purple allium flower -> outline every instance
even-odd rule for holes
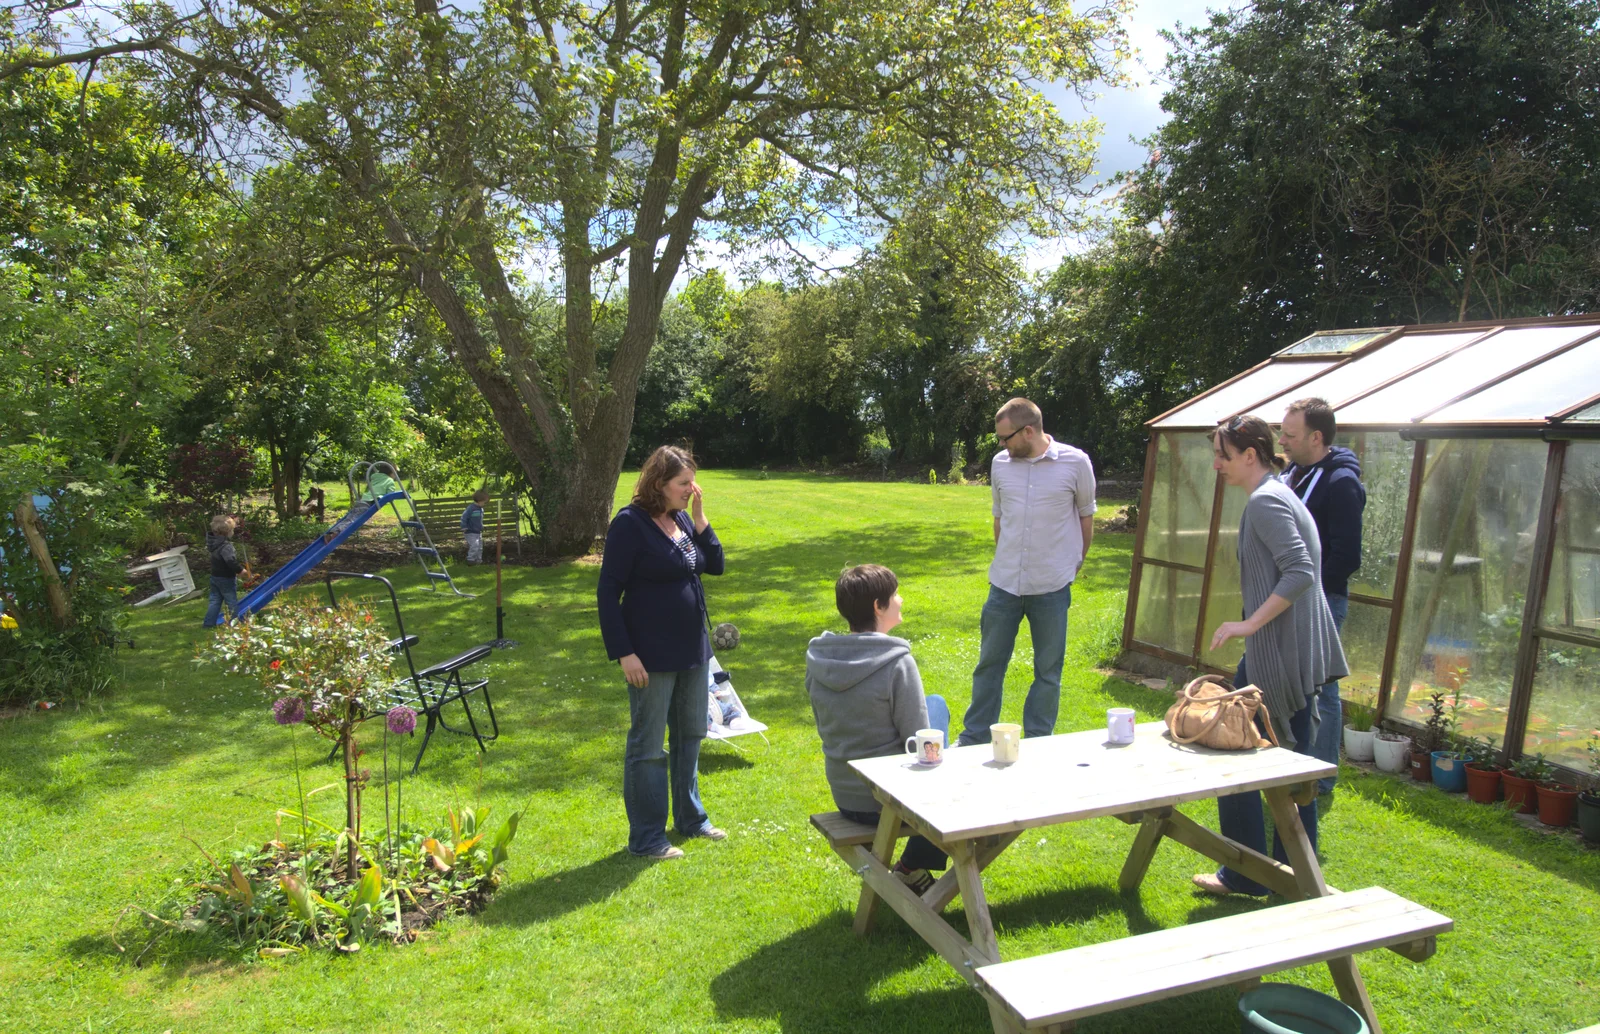
[[[274,717],[277,724],[285,726],[301,723],[305,720],[305,708],[303,700],[298,697],[286,696],[275,701],[272,707]]]
[[[386,716],[388,730],[397,735],[409,734],[413,732],[416,726],[417,714],[412,708],[404,705],[398,705],[388,711]]]

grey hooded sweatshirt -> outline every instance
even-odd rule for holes
[[[928,712],[920,675],[906,640],[876,632],[841,635],[826,632],[810,641],[807,653],[806,683],[826,760],[826,773],[836,805],[841,809],[876,813],[882,807],[865,784],[848,766],[849,761],[903,752],[905,739],[928,725]]]

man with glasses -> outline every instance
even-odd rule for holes
[[[996,414],[995,435],[1003,448],[993,459],[990,477],[995,551],[989,574],[990,591],[982,610],[980,656],[973,674],[972,698],[958,742],[962,745],[990,742],[990,725],[999,720],[1005,676],[1022,619],[1028,619],[1034,652],[1034,676],[1022,711],[1024,735],[1032,737],[1051,735],[1057,718],[1071,588],[1092,542],[1096,477],[1085,452],[1056,441],[1043,431],[1040,408],[1025,398],[1012,398]]]

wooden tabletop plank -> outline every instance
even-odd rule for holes
[[[1230,793],[1303,783],[1336,773],[1337,767],[1288,749],[1266,748],[1247,751],[1220,751],[1172,742],[1161,721],[1137,725],[1134,744],[1108,745],[1103,729],[1023,740],[1018,762],[1008,765],[995,764],[990,745],[947,748],[941,766],[922,766],[905,754],[850,762],[881,798],[898,806],[915,824],[927,827],[945,842],[1185,803]]]

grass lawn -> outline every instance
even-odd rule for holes
[[[906,625],[927,686],[964,710],[991,545],[986,488],[849,482],[818,476],[706,472],[707,509],[728,550],[728,575],[707,581],[714,619],[739,623],[744,645],[725,659],[748,706],[771,727],[770,744],[708,745],[702,759],[702,797],[730,840],[686,843],[687,859],[653,865],[627,856],[620,789],[627,692],[598,639],[593,592],[597,567],[579,563],[507,571],[508,633],[522,642],[489,664],[504,736],[480,763],[469,740],[437,737],[419,778],[406,783],[407,805],[438,813],[454,801],[527,808],[503,889],[485,913],[447,923],[415,946],[259,961],[202,938],[173,942],[137,968],[118,956],[110,932],[124,905],[155,902],[199,852],[270,839],[273,810],[295,800],[290,731],[275,726],[253,686],[192,664],[204,600],[137,611],[121,689],[83,709],[30,714],[0,724],[0,1030],[243,1032],[414,1030],[898,1031],[989,1030],[984,1003],[891,912],[864,943],[849,930],[858,885],[807,824],[808,812],[832,809],[802,680],[806,639],[840,623],[832,608],[831,578],[847,563],[885,562],[901,575]],[[1389,1032],[1564,1032],[1600,1020],[1600,854],[1530,832],[1500,812],[1399,780],[1346,772],[1321,841],[1328,881],[1347,890],[1377,884],[1454,917],[1457,927],[1424,966],[1381,951],[1361,957],[1370,993]],[[1118,896],[1114,883],[1133,831],[1110,818],[1034,833],[1007,852],[988,874],[1002,957],[1012,958],[1200,920],[1258,906],[1197,896],[1186,882],[1202,860],[1170,841],[1159,852],[1139,898]],[[1168,697],[1097,673],[1093,655],[1120,627],[1132,536],[1101,535],[1077,588],[1059,730],[1099,727],[1108,706],[1129,705],[1158,718]],[[424,594],[415,566],[395,570],[422,663],[494,636],[492,571],[456,569],[474,601]],[[1088,1020],[1081,1031],[1236,1032],[1233,991],[1216,991]],[[1016,721],[1031,662],[1024,636],[1008,679],[1007,718]],[[1325,968],[1308,968],[1280,977],[1331,992]],[[313,807],[331,822],[342,814],[336,790],[316,795]],[[308,787],[334,782],[336,768],[311,766]],[[1196,819],[1214,824],[1214,806],[1192,806]],[[382,788],[373,786],[368,814],[379,813]],[[303,738],[303,759],[322,754]]]

